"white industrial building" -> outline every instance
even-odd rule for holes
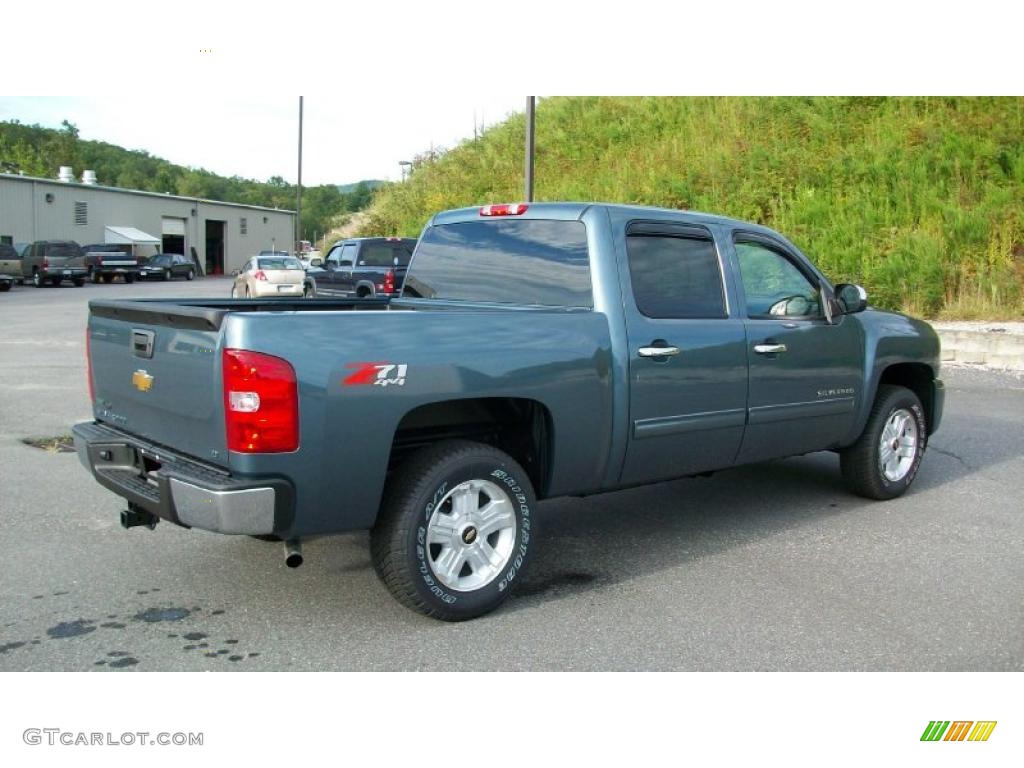
[[[78,182],[70,168],[62,168],[58,180],[0,173],[0,243],[32,242],[38,240],[73,240],[82,245],[107,242],[124,243],[125,233],[134,230],[129,236],[139,247],[139,255],[149,255],[157,251],[194,256],[205,274],[227,274],[240,268],[248,258],[263,249],[293,250],[295,211],[185,197],[104,186],[98,183],[94,171],[85,171]]]

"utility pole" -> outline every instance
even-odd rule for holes
[[[535,128],[535,96],[528,96],[526,106],[526,131],[525,154],[525,202],[533,202],[534,180],[534,158],[535,144],[534,140]]]
[[[301,239],[301,209],[302,187],[302,150],[303,128],[303,97],[299,96],[299,122],[298,145],[298,172],[297,195],[294,247],[296,253]]]

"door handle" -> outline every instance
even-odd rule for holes
[[[764,343],[755,345],[754,348],[755,353],[760,354],[773,354],[786,352],[787,348],[785,344],[775,343]]]
[[[680,348],[673,346],[655,347],[642,347],[637,350],[640,357],[651,358],[676,356],[681,352]]]

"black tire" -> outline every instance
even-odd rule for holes
[[[127,284],[131,284],[135,281],[135,276],[130,274],[125,274],[124,277],[124,282]]]
[[[77,278],[73,278],[72,282],[75,287],[83,287],[85,283],[85,277],[79,277]]]
[[[101,278],[104,284],[109,284],[113,282],[113,275],[109,274],[102,274]]]
[[[303,289],[303,298],[315,298],[315,290],[312,285],[306,284]]]
[[[195,275],[194,270],[190,269],[189,270],[186,274],[186,280],[190,281],[193,280]]]
[[[34,271],[32,277],[32,281],[34,286],[38,288],[42,288],[46,285],[47,281],[41,274],[39,271]]]
[[[896,498],[907,490],[916,476],[927,445],[927,425],[921,401],[914,392],[904,387],[881,384],[863,432],[854,444],[840,452],[840,462],[842,474],[850,490],[863,497],[880,500]],[[881,444],[883,433],[889,421],[898,410],[904,410],[912,416],[917,435],[912,460],[905,474],[898,479],[893,480],[887,477],[882,467]]]
[[[11,282],[5,282],[0,283],[0,292],[8,292],[11,288]]]
[[[165,269],[163,273],[163,280],[166,281],[170,280],[172,275],[170,269]]]
[[[526,472],[508,455],[488,445],[461,440],[443,442],[420,450],[399,468],[385,490],[385,497],[377,523],[371,532],[371,555],[378,575],[395,598],[411,610],[445,621],[461,621],[481,616],[497,608],[521,580],[536,539],[535,495]],[[427,544],[427,527],[433,513],[444,508],[449,497],[460,484],[472,480],[482,480],[497,487],[509,502],[515,525],[511,549],[494,576],[476,589],[459,591],[444,585],[436,574],[432,560],[436,544]],[[477,543],[483,544],[485,536],[481,534]],[[474,539],[463,539],[472,545]]]
[[[100,282],[100,275],[98,271],[90,267],[88,275],[89,278],[92,283],[97,284]]]

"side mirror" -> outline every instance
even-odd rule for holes
[[[835,297],[843,314],[852,314],[864,311],[867,306],[867,293],[865,289],[859,285],[853,284],[840,284],[835,287]]]
[[[318,258],[310,259],[310,266],[315,267],[321,267],[323,263],[322,259]]]

